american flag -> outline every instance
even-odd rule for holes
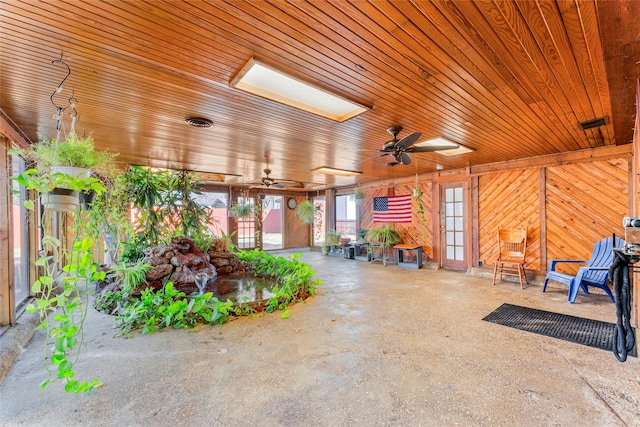
[[[400,223],[411,222],[412,218],[411,199],[411,194],[403,195],[383,197],[374,197],[373,206],[373,222]]]

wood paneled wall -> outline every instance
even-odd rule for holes
[[[629,162],[627,157],[538,168],[490,173],[479,177],[478,192],[478,241],[479,259],[484,261],[485,267],[490,267],[497,256],[497,228],[522,228],[526,226],[529,230],[526,269],[540,273],[546,272],[547,260],[556,258],[589,259],[595,242],[614,233],[619,236],[623,236],[622,218],[628,214],[629,206],[628,200]]]
[[[624,239],[623,217],[628,215],[629,209],[628,197],[629,163],[627,159],[613,159],[609,160],[589,162],[547,168],[546,197],[547,255],[549,259],[562,258],[588,259],[592,251],[594,242],[614,233]]]
[[[526,169],[494,173],[479,177],[478,188],[478,230],[479,260],[483,261],[484,265],[489,266],[498,257],[497,238],[497,228],[528,228],[526,269],[540,270],[540,202],[538,181],[539,177],[538,169]]]
[[[286,201],[290,198],[295,198],[298,204],[299,204],[306,200],[305,196],[296,195],[298,196],[283,196],[284,226],[285,233],[284,240],[284,247],[286,248],[307,247],[311,245],[311,241],[310,226],[303,223],[299,217],[295,214],[295,210],[289,209],[286,205]]]

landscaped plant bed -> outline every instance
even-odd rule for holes
[[[238,256],[247,269],[247,274],[252,274],[257,277],[274,279],[274,285],[269,291],[269,297],[260,301],[233,301],[229,299],[222,301],[215,297],[213,292],[188,293],[175,288],[172,282],[168,282],[160,289],[147,288],[141,291],[139,297],[135,295],[133,283],[124,286],[120,292],[109,292],[99,295],[96,299],[96,309],[116,315],[116,323],[123,334],[128,334],[135,330],[139,330],[143,333],[151,333],[168,326],[176,328],[192,327],[199,323],[222,324],[235,317],[263,312],[282,311],[281,318],[289,317],[288,306],[314,295],[316,287],[321,284],[320,279],[314,279],[315,273],[308,264],[299,261],[300,254],[291,255],[289,259],[274,256],[265,252],[255,250],[238,252]],[[126,285],[128,275],[124,274],[123,278]]]

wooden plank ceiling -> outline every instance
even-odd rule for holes
[[[304,182],[306,191],[433,172],[438,164],[448,169],[631,142],[635,115],[634,94],[640,66],[640,2],[634,1],[383,1],[174,1],[0,0],[0,108],[31,139],[56,136],[53,106],[49,98],[67,72],[56,60],[62,58],[72,70],[55,102],[65,105],[72,95],[77,99],[77,134],[93,134],[98,148],[119,152],[121,162],[226,174],[225,185],[244,184],[260,178],[268,162],[274,178]],[[229,86],[229,82],[251,57],[334,93],[372,107],[369,111],[342,124],[247,94]],[[443,136],[476,151],[451,158],[432,153],[412,154],[412,165],[384,166],[390,157],[380,158],[377,151],[390,137],[386,130],[390,125],[403,125],[400,137],[419,131],[426,137]],[[310,172],[321,165],[364,172],[359,178],[339,178]],[[184,119],[191,116],[206,117],[215,123],[209,129],[189,127]],[[608,124],[584,132],[577,123],[605,116]],[[70,130],[69,116],[63,129]]]

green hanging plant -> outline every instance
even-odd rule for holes
[[[229,208],[232,213],[233,217],[236,221],[241,218],[248,218],[252,216],[255,210],[255,206],[250,204],[240,203],[234,203]]]
[[[299,204],[296,209],[295,214],[301,219],[304,224],[313,224],[316,214],[316,208],[313,203],[309,200],[305,200],[305,201]]]
[[[44,138],[26,148],[15,148],[10,150],[10,154],[20,156],[34,163],[36,168],[42,173],[46,171],[50,171],[52,167],[63,166],[75,167],[89,169],[98,175],[109,176],[117,175],[114,164],[115,158],[119,155],[116,153],[111,153],[107,151],[96,151],[94,145],[94,141],[92,137],[78,137],[74,132],[70,132],[64,140],[58,142],[54,139],[48,139]]]

